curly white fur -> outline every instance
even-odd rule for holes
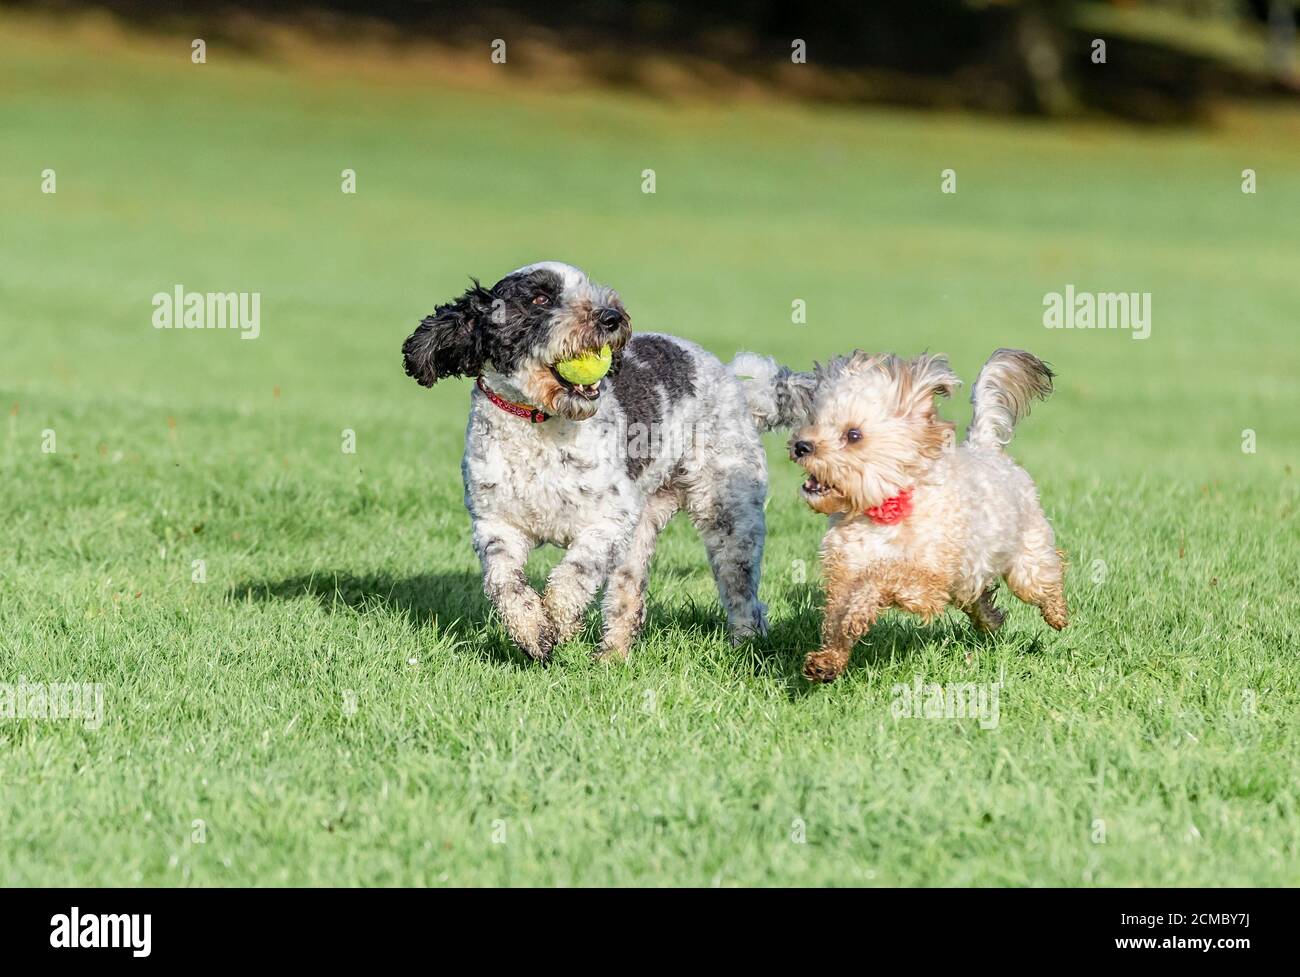
[[[603,588],[604,632],[600,656],[626,656],[644,622],[647,573],[658,535],[675,512],[685,511],[703,538],[730,630],[736,640],[766,632],[765,609],[758,596],[765,533],[766,457],[758,433],[797,413],[790,372],[749,353],[737,357],[760,375],[744,381],[701,347],[677,337],[645,333],[631,334],[618,295],[569,264],[545,262],[520,268],[488,291],[477,285],[458,303],[441,306],[406,343],[407,372],[422,382],[480,371],[487,388],[510,401],[543,404],[551,416],[542,424],[505,412],[477,387],[472,388],[462,470],[474,548],[481,559],[485,590],[515,642],[534,659],[546,660],[556,645],[574,636],[593,597]],[[615,370],[584,392],[560,384],[550,367],[558,356],[594,338],[606,317],[615,348]],[[567,549],[539,596],[523,571],[530,551],[544,542]]]

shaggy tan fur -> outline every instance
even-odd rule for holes
[[[804,673],[812,681],[833,681],[846,667],[853,647],[886,608],[897,607],[931,620],[951,604],[965,611],[979,630],[995,631],[1004,619],[991,598],[1000,577],[1019,599],[1039,607],[1046,622],[1057,630],[1067,625],[1063,561],[1029,476],[1001,451],[1032,399],[1050,392],[1052,372],[1030,353],[1000,349],[989,359],[974,387],[975,412],[967,442],[956,446],[953,424],[938,418],[933,398],[948,395],[960,382],[943,357],[925,355],[909,361],[889,355],[854,354],[819,369],[811,422],[791,438],[791,456],[810,474],[802,495],[811,508],[831,517],[821,551],[827,597],[821,649],[806,656]],[[897,524],[879,525],[865,511],[905,491],[911,493],[912,511]]]

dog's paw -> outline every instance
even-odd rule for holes
[[[584,596],[575,600],[570,592],[564,588],[551,584],[542,595],[542,605],[544,612],[553,626],[556,644],[564,644],[572,640],[582,629],[585,623],[584,616],[588,601]]]
[[[543,664],[547,664],[550,660],[554,649],[558,642],[558,633],[554,624],[548,620],[539,624],[534,633],[524,637],[518,641],[521,648],[530,658]]]
[[[804,677],[810,681],[824,683],[833,682],[841,674],[844,669],[846,662],[843,658],[833,652],[820,651],[809,653],[805,659],[803,673]]]
[[[732,622],[730,629],[731,633],[731,642],[734,647],[752,640],[766,638],[769,629],[764,608],[760,605],[755,613],[741,621]]]
[[[627,661],[629,654],[628,650],[612,645],[603,643],[592,655],[592,661],[608,664],[621,664]]]

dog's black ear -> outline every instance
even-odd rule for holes
[[[473,279],[473,286],[454,302],[437,306],[433,314],[424,318],[419,326],[403,345],[405,372],[423,386],[431,386],[438,380],[451,376],[473,376],[480,373],[485,359],[483,325],[491,310],[491,294]]]

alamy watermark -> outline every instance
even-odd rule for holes
[[[1151,330],[1151,293],[1147,292],[1077,292],[1072,284],[1067,284],[1064,292],[1047,292],[1044,297],[1043,325],[1050,329],[1130,329],[1132,339],[1147,339]]]
[[[0,683],[0,720],[82,720],[87,729],[96,730],[102,725],[104,714],[104,696],[103,685],[98,683],[55,683],[29,682],[20,676],[17,683]]]
[[[78,906],[72,906],[69,912],[56,914],[50,918],[49,947],[74,949],[91,948],[118,948],[130,950],[134,958],[145,958],[151,954],[151,914],[82,913]]]
[[[918,673],[911,684],[895,683],[890,691],[892,695],[891,714],[895,720],[908,719],[948,720],[977,719],[982,729],[995,729],[999,723],[999,700],[1002,683],[925,683]]]
[[[176,284],[171,292],[154,293],[151,302],[154,308],[152,323],[155,329],[238,329],[241,333],[241,339],[256,339],[260,334],[260,292],[187,292],[182,284]]]

